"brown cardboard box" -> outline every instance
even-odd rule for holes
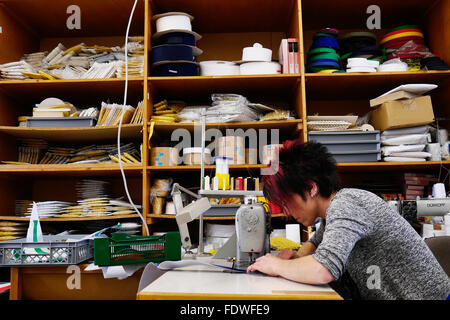
[[[383,131],[388,129],[392,129],[416,126],[425,125],[434,121],[434,115],[430,96],[416,97],[418,98],[399,100],[386,102],[373,110],[370,123],[377,130]]]
[[[151,158],[150,161],[152,166],[177,166],[178,164],[178,149],[176,148],[164,147],[153,147],[150,154]]]
[[[245,164],[245,148],[244,137],[238,136],[225,136],[219,138],[217,143],[216,150],[216,154],[220,157],[228,157],[233,158],[229,162],[229,164]]]

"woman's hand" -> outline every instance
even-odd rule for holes
[[[266,274],[272,276],[278,276],[278,272],[277,271],[279,268],[280,263],[284,260],[279,258],[268,253],[269,254],[267,254],[256,259],[255,263],[251,265],[247,268],[247,272],[251,272],[258,271]]]
[[[297,258],[298,256],[296,251],[289,249],[285,249],[281,251],[280,251],[276,257],[280,258],[281,259],[287,260]]]

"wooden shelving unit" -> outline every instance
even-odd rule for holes
[[[145,61],[146,76],[128,79],[128,103],[134,105],[144,100],[144,123],[140,125],[123,125],[122,139],[142,143],[142,165],[124,165],[125,173],[129,178],[135,203],[142,203],[144,216],[147,222],[153,224],[170,218],[152,213],[149,197],[153,178],[170,177],[193,183],[199,180],[200,166],[157,167],[150,165],[149,146],[155,146],[177,129],[197,130],[197,125],[180,123],[173,124],[155,123],[153,137],[148,139],[150,121],[153,104],[164,99],[182,100],[195,104],[209,104],[211,93],[236,93],[244,95],[251,101],[289,108],[297,114],[297,120],[238,123],[208,123],[206,128],[229,129],[279,129],[281,137],[288,139],[296,137],[307,140],[306,117],[313,114],[330,115],[353,113],[363,115],[369,111],[368,100],[398,85],[408,83],[434,83],[440,86],[431,93],[436,117],[450,117],[450,71],[355,74],[313,74],[304,72],[304,61],[314,33],[322,27],[336,27],[343,33],[366,29],[367,10],[368,5],[378,5],[382,11],[382,30],[372,30],[380,37],[389,28],[416,22],[424,30],[428,47],[450,65],[450,0],[426,0],[394,1],[384,0],[364,1],[348,0],[336,2],[321,0],[212,0],[206,1],[168,0],[138,0],[130,35],[144,35],[146,52],[150,52],[155,28],[151,21],[152,15],[172,11],[186,12],[194,16],[192,29],[203,36],[197,45],[204,51],[197,60],[241,60],[242,48],[257,42],[273,50],[273,59],[277,61],[279,43],[282,38],[293,37],[300,39],[300,74],[203,77],[153,77],[147,55]],[[26,53],[53,49],[60,41],[68,46],[80,43],[123,46],[127,23],[133,1],[101,0],[76,0],[82,12],[82,25],[80,30],[70,30],[66,28],[67,6],[74,4],[68,0],[0,0],[0,48],[9,48],[0,52],[0,63],[17,61]],[[37,80],[15,81],[0,81],[0,160],[15,160],[17,153],[16,139],[39,138],[54,142],[87,143],[116,140],[117,127],[104,127],[60,129],[17,128],[17,117],[31,111],[32,105],[52,95],[79,105],[97,105],[106,100],[122,103],[125,79],[79,79],[47,81]],[[89,177],[112,177],[119,184],[121,180],[119,166],[114,164],[90,165],[0,165],[0,220],[14,220],[14,202],[24,196],[38,196],[40,200],[50,196],[52,191],[47,180],[69,178],[73,180]],[[398,163],[342,163],[338,165],[341,174],[357,177],[356,173],[387,174],[412,171],[435,172],[450,165],[450,161],[436,162]],[[230,166],[230,172],[238,174],[249,172],[256,177],[264,164]],[[205,166],[209,173],[215,166]],[[450,130],[449,123],[440,124]]]

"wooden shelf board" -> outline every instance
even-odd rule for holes
[[[0,126],[0,132],[17,138],[26,139],[43,139],[48,141],[63,142],[74,142],[97,141],[111,140],[117,138],[118,130],[118,126],[104,126],[84,127],[62,128],[36,128],[22,127]],[[121,139],[142,139],[142,124],[123,124],[121,130]]]
[[[159,219],[175,219],[176,217],[175,215],[161,214],[148,214],[147,217],[147,221],[150,219],[158,218]],[[235,220],[235,216],[217,216],[211,217],[213,216],[209,216],[207,217],[203,217],[204,220]],[[284,214],[272,214],[272,216],[270,217],[275,218],[284,217]],[[195,219],[198,220],[199,218]]]
[[[354,99],[369,100],[374,98],[402,84],[415,83],[431,83],[439,85],[439,82],[446,79],[450,79],[450,71],[420,71],[416,72],[387,72],[365,73],[345,73],[329,74],[309,73],[305,74],[306,86],[306,98],[310,100],[334,100],[345,99],[350,100]]]
[[[265,95],[283,95],[292,94],[296,86],[300,81],[300,74],[277,74],[275,75],[249,75],[227,76],[205,76],[183,77],[149,77],[150,90],[155,89],[160,96],[167,96],[173,99],[177,98],[196,97],[200,96],[206,97],[210,100],[211,93],[229,93],[231,92],[247,96],[256,95],[260,98],[262,91]]]
[[[70,218],[41,218],[38,220],[45,222],[64,222],[87,221],[110,220],[119,219],[138,218],[140,217],[136,214],[131,214],[127,215],[118,215],[114,216],[96,217],[92,217]],[[7,216],[0,216],[0,221],[29,221],[29,217]]]
[[[434,169],[438,168],[442,165],[446,167],[450,166],[450,161],[426,161],[424,162],[380,162],[342,163],[338,163],[338,167],[339,171],[343,172],[366,171],[392,171],[415,170],[423,170]]]
[[[35,176],[44,175],[60,175],[83,176],[98,175],[96,176],[105,175],[112,175],[110,174],[119,175],[120,173],[120,169],[119,164],[103,163],[97,164],[61,164],[57,165],[53,164],[48,164],[16,165],[10,164],[0,165],[0,174],[5,175],[37,175]],[[124,171],[128,174],[139,175],[143,170],[143,166],[140,164],[123,164]]]

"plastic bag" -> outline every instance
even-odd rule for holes
[[[404,55],[417,55],[421,57],[421,58],[434,57],[434,54],[430,52],[429,48],[422,44],[419,44],[414,41],[415,40],[411,40],[407,42],[401,47],[390,55],[390,57],[395,58],[400,58]]]

